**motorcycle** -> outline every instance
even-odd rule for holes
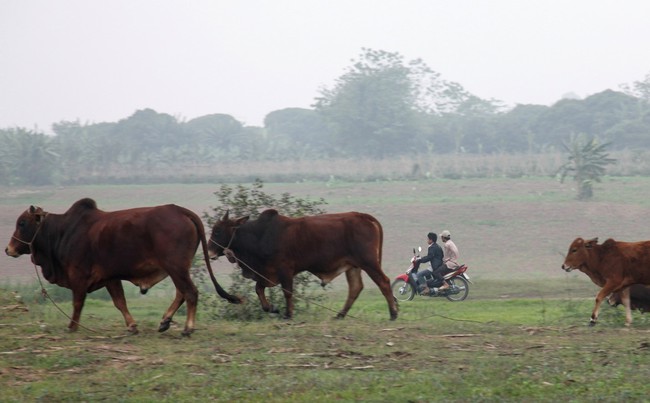
[[[399,301],[411,301],[417,295],[433,297],[445,297],[450,301],[462,301],[467,298],[469,291],[470,278],[466,272],[468,268],[465,264],[461,265],[455,270],[447,274],[442,278],[451,286],[444,290],[439,290],[434,287],[439,287],[442,283],[436,284],[432,277],[428,279],[426,284],[430,291],[427,293],[423,293],[424,284],[417,284],[417,270],[415,261],[420,257],[413,248],[413,256],[411,263],[406,272],[396,277],[391,286],[394,297]],[[420,247],[417,251],[421,251]]]

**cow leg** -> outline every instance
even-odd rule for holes
[[[366,272],[369,276],[376,284],[381,291],[388,303],[389,309],[390,319],[393,320],[397,319],[398,313],[397,303],[392,291],[389,278],[378,268],[377,268],[370,271],[366,270]]]
[[[85,300],[87,293],[85,290],[81,291],[72,289],[73,297],[73,314],[70,322],[68,326],[69,331],[74,332],[78,330],[81,312],[84,305]]]
[[[185,301],[181,292],[176,288],[176,294],[175,298],[163,316],[161,323],[160,323],[158,331],[163,332],[169,329],[173,316],[178,309]]]
[[[198,292],[189,275],[189,271],[185,271],[182,276],[171,276],[177,290],[177,294],[175,299],[167,311],[161,324],[161,328],[168,318],[169,322],[182,303],[186,301],[187,307],[187,314],[186,325],[181,335],[188,336],[193,332],[198,299]],[[162,331],[159,327],[159,331]]]
[[[345,272],[348,285],[348,296],[344,306],[342,310],[337,314],[336,318],[340,319],[344,318],[347,314],[349,310],[358,297],[360,293],[363,289],[363,285],[360,268],[353,267],[349,269]]]
[[[603,287],[599,292],[596,297],[595,304],[591,317],[590,321],[589,326],[595,326],[598,318],[600,305],[607,296],[611,293],[617,291],[621,289],[621,287],[617,287],[610,283],[606,283]]]
[[[122,284],[120,280],[114,280],[107,283],[106,287],[111,297],[115,307],[121,312],[124,318],[127,328],[128,332],[134,334],[138,334],[137,325],[134,319],[128,310],[123,288]]]
[[[285,311],[284,319],[292,319],[293,315],[294,308],[293,297],[293,276],[290,275],[285,277],[280,277],[280,282],[285,299],[286,306]]]
[[[263,311],[271,313],[279,313],[279,310],[271,304],[268,301],[265,295],[265,291],[266,287],[263,283],[258,281],[256,284],[255,290],[262,307]]]
[[[191,283],[191,289],[185,293],[185,299],[187,306],[187,317],[185,329],[182,333],[183,336],[189,336],[194,330],[196,313],[197,309],[198,299],[198,291],[195,286]]]
[[[630,293],[630,287],[627,287],[621,291],[621,300],[625,308],[626,320],[625,326],[630,326],[632,322],[631,306]]]

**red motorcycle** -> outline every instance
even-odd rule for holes
[[[411,264],[404,274],[398,275],[392,283],[392,291],[395,298],[399,301],[412,301],[416,294],[424,296],[435,297],[445,297],[451,301],[462,301],[467,298],[469,291],[469,285],[471,282],[466,272],[468,268],[464,263],[455,270],[445,275],[444,280],[451,286],[447,289],[443,290],[436,289],[441,284],[435,284],[435,280],[431,278],[427,280],[427,285],[429,289],[429,293],[423,293],[424,284],[417,284],[417,269],[415,269],[415,260],[419,258],[414,248],[413,251],[414,256],[411,260]]]

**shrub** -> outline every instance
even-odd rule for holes
[[[251,219],[256,219],[260,212],[269,208],[276,208],[281,214],[293,217],[321,214],[326,211],[319,206],[327,203],[322,198],[314,201],[294,197],[288,193],[283,193],[279,198],[262,191],[263,181],[256,179],[249,188],[241,184],[234,187],[227,185],[222,185],[218,191],[214,193],[219,203],[219,207],[211,207],[211,211],[203,213],[203,218],[211,227],[227,211],[233,216],[239,216],[250,215]],[[212,293],[202,297],[202,307],[207,307],[211,315],[240,320],[258,320],[268,316],[262,310],[259,304],[258,299],[250,280],[244,278],[240,271],[234,271],[230,276],[232,283],[229,289],[229,293],[243,297],[247,301],[242,304],[224,304],[220,301]],[[314,291],[321,282],[309,273],[303,272],[295,277],[293,290],[295,311],[300,312],[308,309],[311,301],[318,301],[321,297],[317,296]],[[273,287],[268,290],[267,297],[270,303],[275,307],[279,307],[284,304],[284,296],[279,287]],[[213,288],[204,270],[194,270],[193,275],[196,282],[206,288]]]

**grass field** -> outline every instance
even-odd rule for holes
[[[622,310],[605,308],[597,328],[585,326],[591,300],[569,298],[559,299],[520,298],[496,299],[471,298],[461,303],[419,298],[401,305],[399,320],[390,323],[385,301],[372,290],[365,291],[346,320],[334,320],[332,312],[342,305],[344,294],[333,292],[322,307],[315,307],[288,322],[272,318],[256,322],[227,321],[215,318],[203,310],[199,313],[197,331],[189,338],[180,337],[184,317],[177,315],[177,324],[164,334],[156,333],[158,318],[171,299],[161,297],[130,299],[133,314],[139,320],[140,334],[126,337],[120,315],[108,301],[89,300],[82,321],[87,328],[71,335],[63,330],[67,320],[49,304],[17,303],[13,294],[0,290],[3,319],[0,328],[0,383],[4,386],[2,401],[272,401],[384,401],[388,402],[445,401],[601,401],[610,402],[647,400],[650,317],[636,315],[633,329],[624,329]],[[69,313],[70,303],[61,303],[61,308]]]
[[[104,298],[89,298],[80,321],[91,330],[66,333],[67,317],[39,297],[34,268],[28,257],[0,259],[0,384],[4,386],[2,401],[154,401],[230,400],[239,401],[550,401],[646,401],[650,350],[650,316],[635,313],[632,329],[623,329],[623,310],[603,307],[598,327],[586,327],[597,288],[581,273],[565,274],[560,268],[567,247],[575,237],[629,240],[650,239],[645,219],[650,216],[650,178],[608,178],[596,185],[594,201],[577,202],[572,187],[547,178],[407,181],[356,183],[331,181],[320,183],[266,184],[264,190],[271,193],[289,192],[299,198],[325,198],[329,212],[356,210],[373,214],[384,224],[384,270],[391,279],[405,269],[414,246],[425,245],[425,233],[449,228],[474,281],[468,300],[459,303],[421,298],[401,305],[398,321],[389,322],[387,306],[374,284],[365,277],[365,289],[344,321],[331,320],[344,301],[345,279],[340,277],[323,294],[322,303],[286,322],[271,317],[259,322],[228,321],[214,315],[201,301],[196,333],[190,338],[181,338],[182,312],[175,319],[179,324],[161,335],[156,331],[161,315],[171,301],[173,291],[167,282],[143,297],[127,284],[127,300],[142,333],[126,337],[120,313]],[[60,214],[80,197],[95,197],[100,208],[108,210],[176,202],[200,214],[216,203],[217,185],[180,185],[0,188],[0,232],[8,242],[18,215],[32,204]],[[214,265],[220,282],[226,283],[233,268],[222,259]],[[57,302],[65,314],[72,310],[63,292]],[[215,293],[203,292],[202,301]]]

